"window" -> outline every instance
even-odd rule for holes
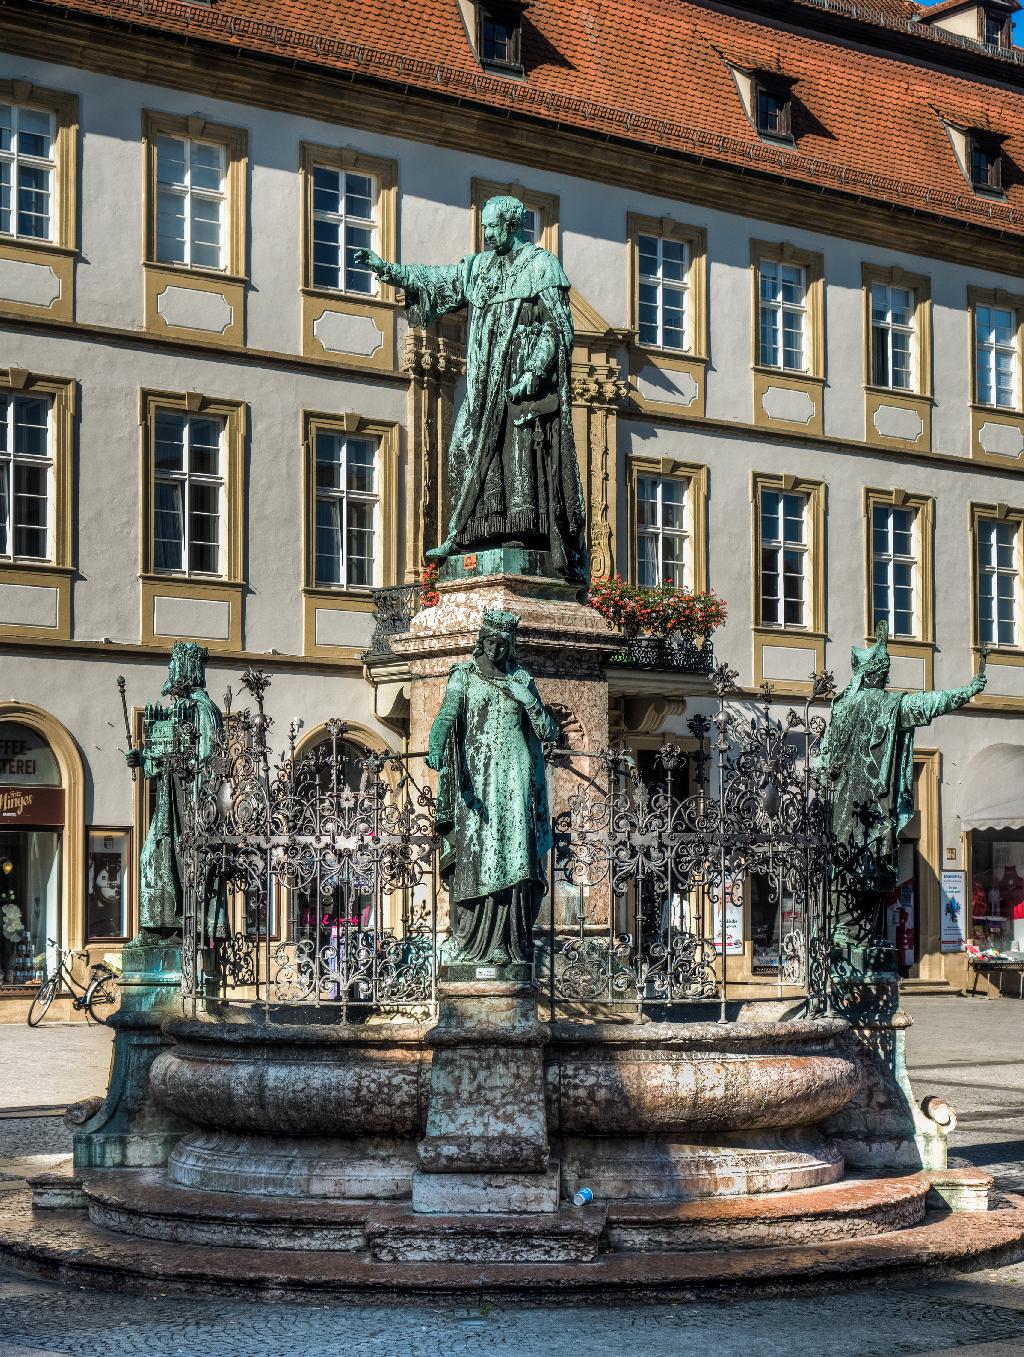
[[[154,568],[159,572],[211,575],[224,575],[224,423],[223,419],[159,409],[155,414],[154,479]]]
[[[314,432],[315,452],[315,553],[314,582],[317,587],[369,588],[377,582],[379,496],[376,440],[318,427]]]
[[[0,394],[0,557],[9,560],[23,559],[45,561],[53,558],[51,511],[53,464],[50,399],[31,395]]]
[[[1001,15],[985,12],[984,17],[984,42],[988,45],[996,47],[1003,47],[1009,45],[1008,25],[1005,17]]]
[[[521,14],[512,7],[489,6],[481,3],[478,7],[478,31],[477,38],[480,61],[485,67],[490,66],[518,71],[522,70],[521,47]]]
[[[205,269],[222,270],[226,267],[226,219],[227,215],[226,148],[219,143],[158,134],[156,145],[157,189],[156,220],[156,257],[158,261]]]
[[[638,331],[640,344],[685,351],[689,344],[686,319],[689,254],[686,242],[665,237],[640,234],[637,238],[639,266],[638,271]]]
[[[782,86],[775,86],[759,82],[755,85],[756,93],[756,126],[758,133],[765,136],[783,139],[792,139],[792,119],[791,114],[792,102],[789,89]]]
[[[877,503],[872,506],[872,630],[881,621],[888,621],[890,635],[896,638],[916,638],[920,630],[917,615],[918,577],[917,512],[914,508],[891,506]]]
[[[370,270],[355,263],[355,253],[362,248],[375,248],[374,204],[376,197],[376,186],[372,175],[314,165],[312,172],[313,196],[312,279],[314,287],[370,295],[377,291],[377,280]]]
[[[782,491],[761,487],[760,494],[760,620],[764,626],[788,627],[807,627],[809,623],[808,596],[808,533],[807,528],[808,496],[803,493]]]
[[[636,478],[636,537],[637,585],[652,587],[668,582],[678,589],[689,585],[685,563],[688,543],[687,520],[688,480],[678,477],[660,477],[641,475]]]
[[[977,190],[1002,193],[1002,155],[1000,142],[973,133],[969,138],[970,160],[970,178],[972,186]]]
[[[152,306],[170,282],[164,269],[192,269],[224,275],[220,285],[235,310],[244,300],[230,290],[236,282],[240,291],[247,269],[247,135],[244,130],[210,123],[198,115],[180,117],[145,111],[143,115],[143,136],[147,159],[146,265],[154,273]]]
[[[976,398],[979,404],[1010,409],[1018,409],[1018,314],[1013,308],[979,304],[975,306],[975,350]]]
[[[876,282],[871,284],[871,380],[874,385],[909,391],[915,389],[915,295],[911,289]]]
[[[799,372],[807,371],[806,342],[807,307],[806,302],[806,273],[803,266],[770,259],[762,259],[759,266],[759,362],[764,366]]]
[[[56,165],[56,116],[51,110],[5,103],[0,105],[0,234],[32,240],[52,241],[56,239],[54,209]]]
[[[978,614],[978,641],[984,645],[1016,647],[1020,642],[1020,525],[1018,521],[996,519],[982,516],[976,521]]]

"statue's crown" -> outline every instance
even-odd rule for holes
[[[514,639],[516,635],[520,619],[519,615],[511,611],[500,609],[485,609],[482,615],[481,630]]]

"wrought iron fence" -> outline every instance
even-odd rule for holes
[[[711,676],[719,698],[715,714],[691,718],[685,743],[666,743],[643,770],[627,750],[546,750],[554,811],[547,893],[535,934],[535,973],[553,1015],[612,1007],[649,1011],[679,1004],[717,1002],[726,1018],[734,944],[734,909],[755,874],[779,909],[777,991],[807,996],[813,1012],[829,1008],[830,865],[834,856],[829,788],[820,781],[813,760],[825,723],[809,709],[773,719],[770,690],[754,705],[733,699],[735,674],[722,665]],[[372,752],[353,758],[342,721],[329,722],[326,740],[308,752],[296,752],[294,725],[285,750],[272,761],[265,675],[249,670],[242,680],[256,707],[228,714],[223,737],[200,766],[192,749],[178,756],[178,775],[192,784],[183,842],[185,886],[183,992],[188,1000],[326,1006],[349,1022],[378,1011],[431,1010],[449,945],[447,894],[439,873],[433,796],[423,755]],[[814,680],[814,697],[831,691],[828,675]]]

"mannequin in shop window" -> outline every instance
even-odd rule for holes
[[[846,861],[843,877],[837,884],[838,910],[834,940],[840,950],[852,947],[885,948],[885,907],[897,881],[897,858],[900,836],[914,814],[913,781],[914,732],[937,717],[962,707],[987,686],[983,661],[980,673],[961,689],[895,693],[887,690],[890,668],[887,622],[879,623],[873,646],[851,648],[852,681],[833,703],[831,719],[822,743],[818,762],[830,775],[834,791],[833,825]]]
[[[205,667],[209,651],[193,642],[178,642],[173,645],[167,679],[160,693],[168,702],[147,705],[144,717],[145,740],[142,749],[130,748],[125,755],[128,767],[141,770],[145,779],[156,783],[156,803],[140,858],[139,933],[133,942],[143,944],[180,939],[184,899],[181,851],[185,789],[172,757],[183,749],[185,740],[195,740],[195,751],[200,764],[208,760],[223,725],[221,713],[206,691]],[[206,910],[209,930],[216,931],[215,916],[220,892],[214,888]]]

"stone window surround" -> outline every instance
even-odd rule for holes
[[[763,652],[767,646],[814,650],[815,654],[815,669],[824,669],[826,610],[826,525],[827,487],[825,482],[783,474],[753,471],[751,475],[751,551],[752,629],[755,687],[761,683],[764,669]],[[763,489],[803,494],[807,497],[807,585],[809,590],[808,611],[810,626],[802,628],[762,624],[760,589],[760,515],[761,493]],[[769,680],[778,693],[802,694],[809,689],[809,683],[802,681]]]
[[[707,535],[708,466],[687,463],[668,456],[660,457],[629,456],[628,463],[627,511],[628,515],[628,579],[635,584],[638,578],[638,548],[636,524],[638,478],[642,476],[676,479],[687,484],[685,497],[687,528],[685,563],[687,588],[694,592],[703,592],[708,588]]]
[[[972,645],[977,653],[981,645],[979,613],[978,527],[980,521],[993,519],[1013,525],[1017,541],[1018,575],[1017,624],[1019,638],[1024,631],[1024,570],[1022,566],[1022,553],[1024,549],[1024,509],[1012,509],[1004,503],[984,504],[971,501],[969,506],[970,524],[971,620]],[[1011,646],[987,643],[992,651],[1002,657],[1013,657],[1017,663],[1024,663],[1024,636],[1017,645]]]
[[[54,198],[51,223],[51,238],[47,240],[9,235],[0,235],[0,258],[17,264],[43,266],[50,269],[59,284],[59,295],[47,305],[9,299],[0,299],[0,312],[13,315],[48,315],[66,323],[74,318],[74,260],[78,253],[78,148],[80,120],[78,94],[42,87],[25,79],[0,80],[0,101],[44,109],[54,115]]]
[[[142,120],[142,135],[145,159],[145,210],[144,265],[210,279],[244,283],[248,282],[247,236],[248,232],[248,136],[245,129],[208,122],[199,114],[180,116],[143,109]],[[225,192],[226,231],[225,265],[220,270],[159,260],[156,250],[157,183],[157,139],[160,135],[217,143],[224,147],[226,159]]]
[[[398,424],[364,417],[354,413],[304,411],[302,415],[303,483],[303,653],[307,655],[337,655],[344,647],[317,644],[317,611],[373,612],[372,588],[393,586],[399,582],[398,541],[397,527],[399,519],[397,462],[400,432]],[[370,588],[341,585],[317,585],[315,573],[316,454],[315,435],[321,429],[374,439],[377,445],[378,493],[378,536],[376,545],[379,559],[378,583]]]
[[[77,400],[77,384],[74,379],[43,375],[12,367],[0,370],[0,391],[13,396],[21,394],[44,395],[51,399],[51,533],[52,557],[46,561],[0,560],[0,584],[50,589],[56,592],[56,624],[53,628],[0,623],[0,636],[11,635],[27,638],[70,640],[71,636],[71,586],[76,567],[73,557],[74,426]]]
[[[863,492],[865,593],[865,642],[870,645],[874,640],[873,577],[873,510],[876,505],[912,509],[916,514],[917,559],[916,608],[919,634],[913,637],[890,637],[889,649],[892,656],[920,659],[924,666],[924,687],[932,687],[935,647],[934,620],[934,531],[935,501],[931,496],[908,493],[901,489],[883,489],[866,487]]]

